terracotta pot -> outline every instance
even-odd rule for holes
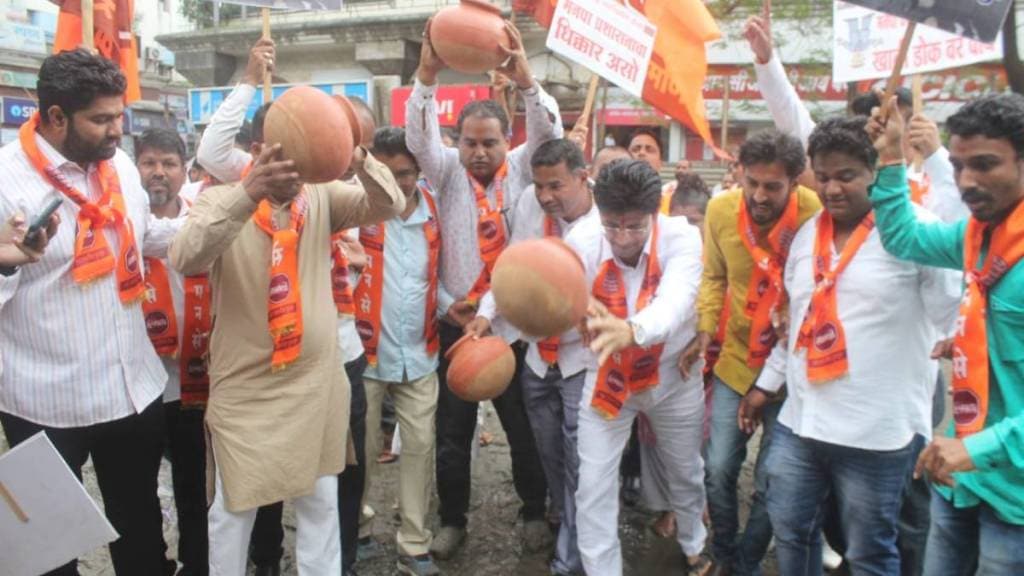
[[[323,91],[307,86],[296,86],[288,90],[273,102],[267,113],[264,126],[264,140],[266,145],[281,144],[284,157],[296,162],[296,170],[304,181],[310,183],[321,183],[339,179],[347,170],[353,154],[352,128],[341,106]]]
[[[529,336],[544,338],[560,334],[578,324],[585,314],[589,297],[589,292],[582,264],[575,252],[560,239],[551,237],[521,242],[506,248],[499,257],[493,269],[491,286],[499,314],[517,328]]]
[[[503,393],[510,383],[515,371],[515,358],[511,347],[501,338],[497,336],[483,337],[475,340],[468,335],[460,339],[448,350],[446,357],[450,362],[447,372],[447,385],[454,394],[465,401],[478,402],[494,398]]]
[[[332,97],[341,107],[348,121],[351,131],[354,145],[359,145],[362,141],[363,136],[361,124],[354,106],[348,98],[342,95],[332,95]]]
[[[511,43],[506,31],[500,8],[484,0],[461,0],[461,5],[444,8],[435,14],[430,25],[430,39],[436,53],[449,67],[459,72],[477,74],[493,70],[506,60],[505,54],[499,49],[499,45],[509,49]]]

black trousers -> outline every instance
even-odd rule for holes
[[[344,365],[351,386],[350,431],[355,447],[358,465],[350,465],[339,475],[338,490],[338,502],[342,552],[343,571],[350,569],[355,564],[358,548],[358,538],[361,503],[365,485],[365,432],[367,407],[363,375],[367,362],[365,355]],[[250,545],[250,558],[256,566],[278,565],[283,554],[282,502],[258,508]]]
[[[446,352],[462,334],[461,329],[441,321],[440,325],[441,359],[438,371],[439,383],[439,396],[436,427],[437,451],[436,466],[437,488],[440,502],[439,511],[442,526],[466,527],[470,496],[471,451],[476,423],[478,404],[460,399],[448,389],[446,378],[448,363],[444,358]],[[543,520],[545,516],[547,488],[542,466],[525,409],[519,375],[524,365],[525,347],[515,345],[516,359],[516,373],[506,391],[492,401],[510,445],[514,488],[524,504],[521,510],[524,520]]]
[[[365,442],[367,402],[363,374],[367,366],[366,356],[364,355],[344,365],[350,383],[351,393],[350,416],[350,432],[355,449],[357,464],[347,466],[338,478],[338,500],[342,555],[343,574],[348,572],[357,560],[361,506],[365,488],[366,468]]]
[[[15,446],[41,431],[45,433],[76,476],[81,480],[81,470],[87,459],[92,458],[107,518],[120,537],[108,546],[115,572],[118,576],[163,575],[164,547],[161,509],[157,493],[157,480],[163,446],[164,422],[162,399],[158,398],[140,413],[116,420],[85,427],[67,428],[54,428],[36,424],[7,413],[0,412],[0,423],[11,446]],[[77,561],[73,561],[49,573],[53,575],[74,576],[78,574]]]
[[[173,489],[178,521],[178,542],[177,559],[183,566],[178,576],[205,576],[209,573],[206,489],[204,411],[200,409],[182,409],[180,401],[164,403],[167,450],[171,464]]]

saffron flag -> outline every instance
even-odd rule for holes
[[[681,123],[696,133],[721,157],[728,156],[714,144],[706,113],[702,92],[707,72],[707,60],[705,43],[722,37],[718,27],[702,0],[629,0],[629,4],[658,26],[657,34],[642,93],[643,100]],[[513,8],[519,13],[532,15],[540,25],[548,29],[558,0],[514,0]]]
[[[132,0],[94,0],[94,45],[99,54],[117,64],[126,77],[127,85],[125,96],[126,104],[141,99],[141,90],[139,82],[136,40],[132,30],[134,8]],[[65,0],[55,2],[61,6],[53,48],[54,54],[67,50],[75,50],[83,43],[81,9],[81,0]]]

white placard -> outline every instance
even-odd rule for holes
[[[548,48],[587,68],[635,96],[641,96],[658,28],[639,12],[612,0],[562,0],[558,4],[553,16],[546,44]]]
[[[5,576],[36,576],[56,568],[116,539],[118,535],[43,432],[42,431],[0,456],[0,572]]]
[[[833,80],[838,83],[890,77],[908,21],[893,15],[879,12],[837,0],[834,4]],[[986,44],[926,26],[917,25],[902,72],[906,75],[959,67],[991,60],[1001,59],[1003,54],[1001,36],[992,44]]]
[[[343,0],[223,0],[224,3],[242,5],[265,8],[291,10],[340,10],[343,4]]]

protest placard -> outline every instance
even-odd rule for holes
[[[118,535],[56,450],[45,433],[40,432],[0,456],[0,572],[6,576],[33,576],[47,572],[116,539]]]
[[[562,0],[558,4],[553,17],[546,44],[548,48],[587,68],[635,96],[641,96],[658,28],[642,14],[613,0]]]
[[[948,31],[957,35],[990,43],[995,41],[1010,8],[1013,4],[1013,0],[850,0],[850,2],[875,10]]]
[[[837,0],[834,5],[833,77],[836,83],[884,78],[892,74],[900,42],[909,23],[906,19]],[[1002,42],[988,44],[925,26],[919,26],[915,29],[903,71],[906,75],[958,67],[990,60],[1002,59]]]
[[[340,10],[344,0],[222,0],[224,3],[274,9],[291,10]]]

